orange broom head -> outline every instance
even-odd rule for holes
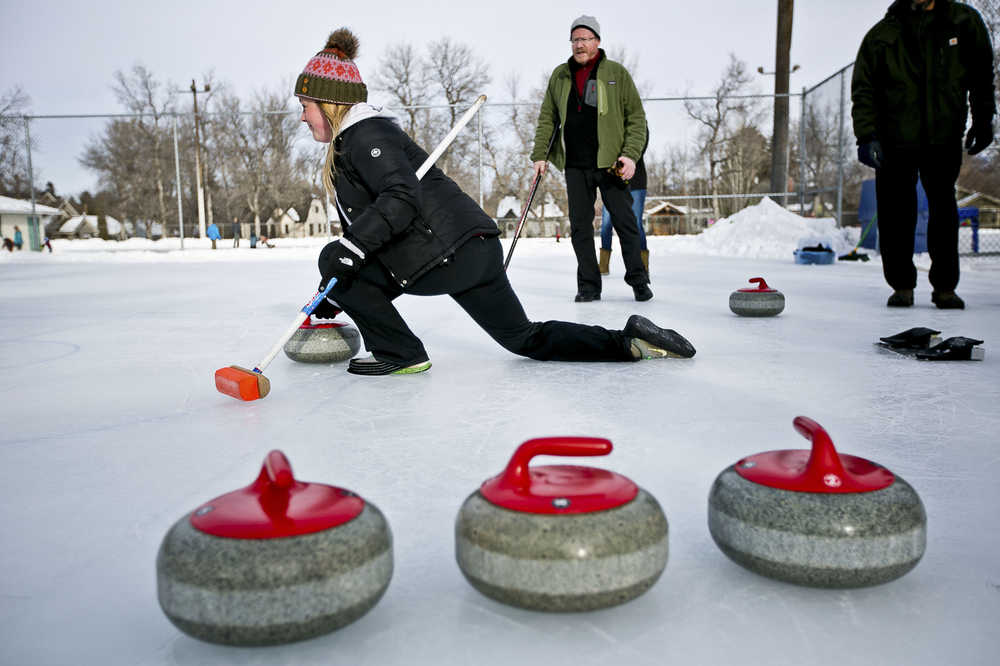
[[[261,373],[237,366],[230,366],[218,369],[215,373],[215,383],[218,391],[244,401],[250,401],[265,397],[270,389],[269,380]]]

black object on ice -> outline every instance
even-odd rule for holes
[[[902,332],[889,336],[879,338],[885,345],[895,350],[916,349],[924,350],[928,348],[933,337],[940,334],[940,331],[924,327],[914,327]]]
[[[982,349],[976,349],[976,345],[981,345],[985,341],[958,336],[946,339],[929,349],[916,352],[915,356],[919,359],[932,361],[943,360],[983,360]]]

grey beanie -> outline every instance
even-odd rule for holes
[[[581,27],[586,28],[592,32],[600,40],[600,25],[596,17],[588,15],[582,15],[573,21],[570,32],[572,33],[575,29]]]

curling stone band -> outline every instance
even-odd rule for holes
[[[799,416],[795,422],[798,430],[813,437],[813,451],[772,451],[744,459],[720,473],[709,494],[709,532],[726,556],[750,570],[777,579],[808,586],[839,588],[875,585],[898,578],[916,566],[926,548],[926,517],[921,500],[905,480],[864,459],[837,454],[823,429],[813,421]]]
[[[320,323],[314,322],[310,315],[284,345],[283,349],[287,357],[296,362],[309,363],[332,363],[350,359],[358,353],[361,345],[360,334],[354,326],[339,321]]]
[[[746,288],[737,290],[731,293],[729,301],[730,310],[740,316],[759,317],[774,316],[781,313],[785,306],[785,297],[781,292],[769,287],[762,277],[750,278],[749,282],[758,284],[756,288]]]
[[[489,480],[467,498],[456,519],[456,557],[460,568],[469,582],[484,595],[513,606],[546,611],[585,611],[621,604],[642,594],[658,580],[668,561],[668,523],[656,499],[626,478],[605,470],[573,466],[551,466],[528,468],[528,460],[535,455],[604,455],[611,451],[610,441],[594,438],[545,438],[526,441],[516,452],[504,474]]]
[[[255,484],[215,499],[179,520],[165,536],[157,558],[158,601],[169,620],[182,631],[200,640],[231,645],[267,645],[301,640],[333,631],[359,618],[375,605],[387,588],[393,571],[391,531],[378,508],[349,492],[329,486],[296,482],[285,457],[275,450],[268,457]]]

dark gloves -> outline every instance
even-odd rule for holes
[[[992,117],[988,120],[984,121],[978,121],[974,119],[972,125],[965,138],[965,147],[969,155],[975,155],[981,152],[993,142],[993,130]]]
[[[858,160],[864,164],[874,169],[880,169],[883,163],[884,155],[882,147],[878,139],[873,138],[858,144]]]
[[[321,284],[325,285],[332,278],[337,278],[339,282],[351,279],[360,271],[365,255],[363,250],[345,237],[327,244],[321,252],[318,261],[318,265],[322,278]]]
[[[334,319],[342,310],[327,298],[323,298],[317,305],[311,314],[316,317],[322,319]]]

